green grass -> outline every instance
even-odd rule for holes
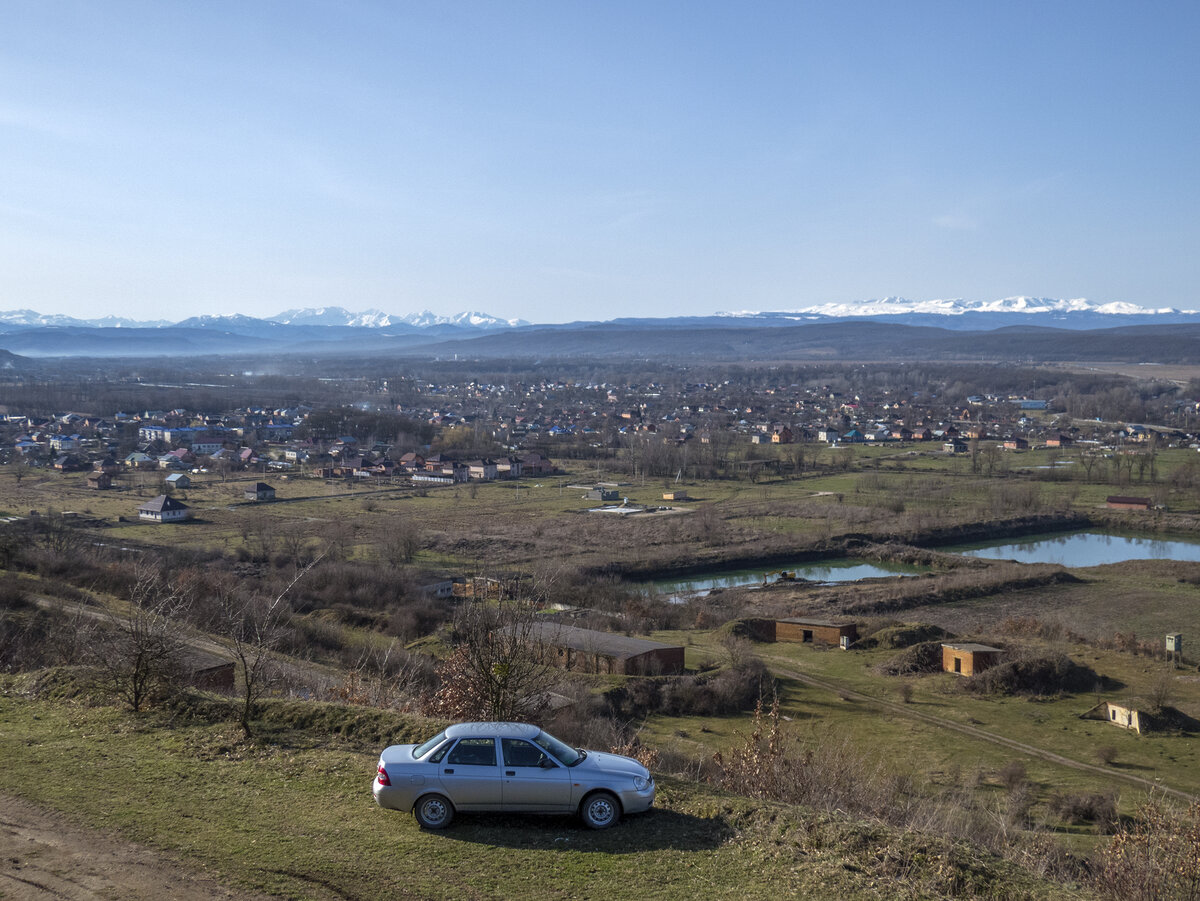
[[[902,711],[920,712],[978,728],[1086,764],[1097,765],[1096,749],[1105,745],[1117,748],[1116,770],[1149,779],[1189,793],[1200,794],[1200,744],[1191,736],[1171,734],[1136,735],[1103,722],[1079,718],[1101,698],[1090,693],[1047,699],[975,696],[962,691],[960,678],[946,673],[903,679],[875,674],[873,666],[900,652],[892,650],[854,651],[820,650],[808,645],[781,642],[754,646],[772,669],[800,672],[883,701],[899,703],[899,685],[905,681],[913,686],[912,704],[901,705]],[[996,786],[995,772],[1015,758],[1023,762],[1042,803],[1055,791],[1120,791],[1122,809],[1129,811],[1145,798],[1146,788],[1057,764],[864,702],[785,678],[780,679],[781,712],[791,720],[784,727],[806,742],[819,742],[834,734],[858,746],[882,749],[894,770],[912,775],[935,790],[973,772],[982,775],[985,789]],[[748,716],[734,717],[652,717],[642,734],[648,742],[697,757],[738,744],[749,730]],[[1125,686],[1102,696],[1113,700],[1149,693],[1165,664],[1141,657],[1083,646],[1060,646],[1077,661]],[[1175,702],[1183,710],[1200,708],[1200,682],[1186,670],[1172,670]],[[721,656],[712,633],[689,633],[692,652],[701,657],[708,646],[714,659]],[[660,641],[680,640],[679,635],[661,631],[653,636]]]
[[[964,846],[730,797],[684,782],[661,780],[657,809],[606,832],[589,832],[573,819],[464,815],[445,833],[422,832],[408,814],[377,809],[369,794],[377,750],[323,737],[320,730],[273,732],[268,739],[246,744],[231,726],[149,713],[136,717],[113,709],[31,700],[12,691],[20,680],[6,679],[0,697],[0,790],[66,813],[71,818],[207,867],[233,886],[290,898],[451,898],[612,899],[634,885],[639,898],[922,897],[1064,897],[1073,894]]]

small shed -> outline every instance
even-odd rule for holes
[[[87,483],[89,488],[97,490],[104,490],[112,487],[112,477],[110,473],[106,472],[97,471],[89,474],[87,478]]]
[[[683,489],[667,492],[662,495],[664,501],[680,501],[689,499],[687,490]]]
[[[1153,502],[1151,498],[1144,497],[1122,496],[1108,496],[1106,499],[1106,506],[1111,509],[1124,509],[1149,510]]]
[[[842,622],[819,619],[803,618],[789,618],[775,621],[775,641],[782,641],[834,645],[846,647],[857,640],[857,625],[853,622]]]
[[[276,492],[274,488],[268,484],[263,482],[258,482],[253,486],[246,489],[244,493],[244,498],[249,501],[265,501],[274,500],[276,496]]]
[[[200,689],[225,693],[233,693],[235,678],[235,665],[233,660],[194,649],[186,653],[182,662],[188,684]]]
[[[976,643],[942,643],[942,664],[943,671],[967,676],[971,676],[995,665],[1003,653],[1001,649]]]
[[[189,475],[185,473],[173,473],[165,478],[164,482],[173,488],[178,489],[186,489],[191,487],[192,481]]]
[[[531,637],[541,645],[545,662],[573,671],[630,675],[680,674],[684,668],[684,648],[634,637],[549,622],[533,624]]]

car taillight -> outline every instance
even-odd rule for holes
[[[387,786],[391,785],[389,777],[383,764],[380,764],[378,768],[378,773],[377,778],[380,785]]]

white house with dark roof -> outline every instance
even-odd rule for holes
[[[164,494],[157,497],[140,506],[138,510],[139,518],[150,521],[161,523],[183,521],[190,518],[191,510],[188,506]]]

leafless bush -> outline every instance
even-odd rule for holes
[[[149,701],[170,692],[179,680],[184,648],[181,626],[189,599],[177,587],[166,580],[155,570],[147,567],[142,570],[123,610],[110,609],[88,643],[87,658],[97,672],[100,684],[113,693],[133,711],[138,711]]]
[[[1067,692],[1086,692],[1094,687],[1099,678],[1094,671],[1071,660],[1067,655],[1059,653],[1028,653],[1006,661],[963,680],[961,685],[964,690],[978,694],[1018,694],[1042,696],[1052,696]]]
[[[332,689],[331,698],[344,703],[400,710],[411,709],[419,703],[419,699],[435,686],[435,664],[430,658],[415,654],[410,654],[393,641],[387,648],[363,650],[354,665],[347,669],[341,684]]]
[[[942,650],[940,641],[924,641],[907,649],[900,654],[878,665],[875,670],[883,675],[896,676],[909,676],[942,671]]]
[[[1010,790],[1027,781],[1027,772],[1024,764],[1019,761],[1010,761],[997,772],[997,778],[1006,789]]]
[[[1200,803],[1194,802],[1184,810],[1169,804],[1160,797],[1155,797],[1138,809],[1129,825],[1121,827],[1100,856],[1095,884],[1103,896],[1118,901],[1197,901],[1200,897]]]
[[[1146,695],[1147,699],[1155,710],[1161,710],[1172,705],[1176,694],[1176,687],[1175,674],[1169,669],[1163,669],[1154,679]]]
[[[1077,793],[1055,792],[1050,797],[1048,807],[1051,813],[1064,821],[1077,824],[1096,823],[1104,833],[1110,831],[1117,823],[1117,813],[1116,798],[1113,793]]]
[[[1118,750],[1113,745],[1103,745],[1095,749],[1095,755],[1099,763],[1106,766],[1112,766],[1118,760]]]

